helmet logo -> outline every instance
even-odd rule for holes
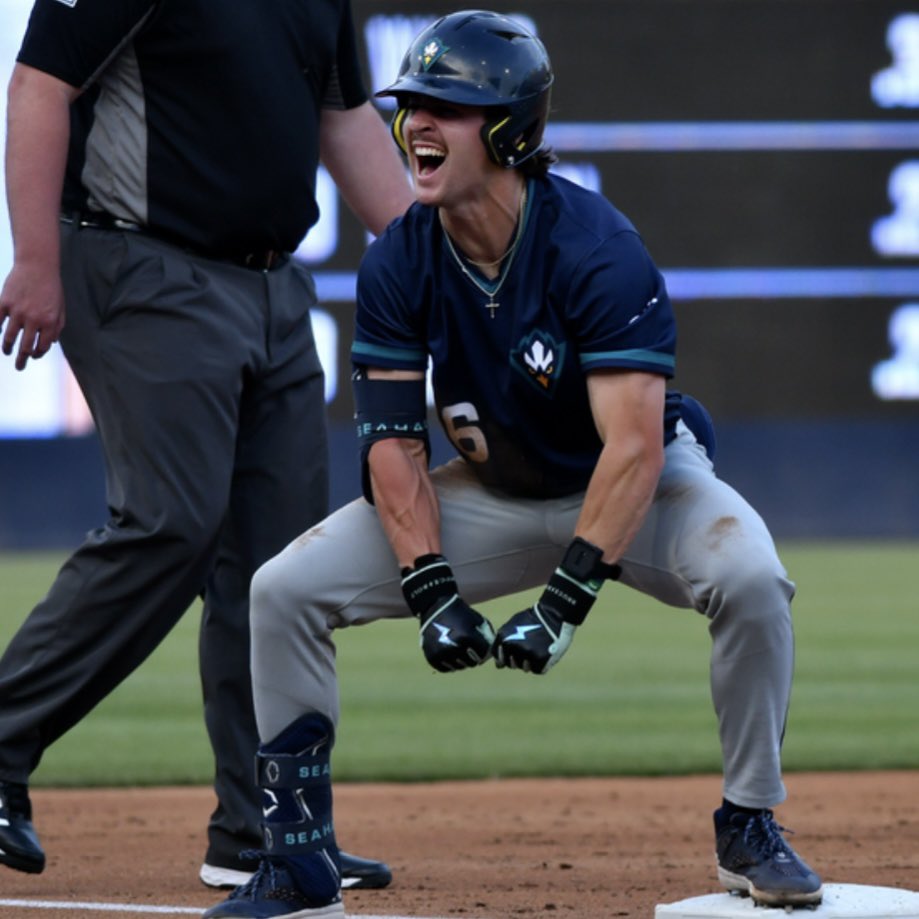
[[[428,71],[449,49],[439,38],[435,37],[424,45],[420,55],[421,63],[424,70]]]

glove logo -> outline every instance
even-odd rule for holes
[[[437,640],[439,644],[451,646],[456,646],[456,642],[450,638],[450,628],[435,622],[433,625],[441,635]]]
[[[537,624],[531,624],[529,625],[521,625],[517,626],[514,632],[508,635],[503,639],[505,642],[514,641],[521,641],[525,640],[528,633],[534,630],[538,630],[542,627]]]

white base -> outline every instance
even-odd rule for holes
[[[790,915],[800,919],[919,919],[919,892],[882,887],[842,884],[824,884],[823,903],[816,907],[785,908],[756,906],[749,897],[742,897],[725,892],[687,899],[676,903],[658,905],[655,910],[655,919],[767,919],[787,919]]]

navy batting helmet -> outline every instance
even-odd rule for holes
[[[541,42],[521,25],[508,17],[490,11],[469,10],[452,13],[441,18],[417,35],[404,58],[396,81],[376,95],[396,97],[399,108],[390,127],[396,140],[405,151],[402,124],[407,113],[406,98],[412,96],[423,96],[451,103],[481,107],[489,110],[482,131],[482,138],[491,160],[506,168],[515,167],[543,149],[543,134],[548,115],[551,86],[554,78],[547,53]]]

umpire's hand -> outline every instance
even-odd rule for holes
[[[494,629],[488,620],[462,600],[458,593],[454,576],[446,559],[441,555],[432,554],[418,557],[412,567],[402,570],[402,589],[407,605],[420,622],[420,644],[426,660],[437,672],[449,672],[475,667],[489,659],[494,638]]]

